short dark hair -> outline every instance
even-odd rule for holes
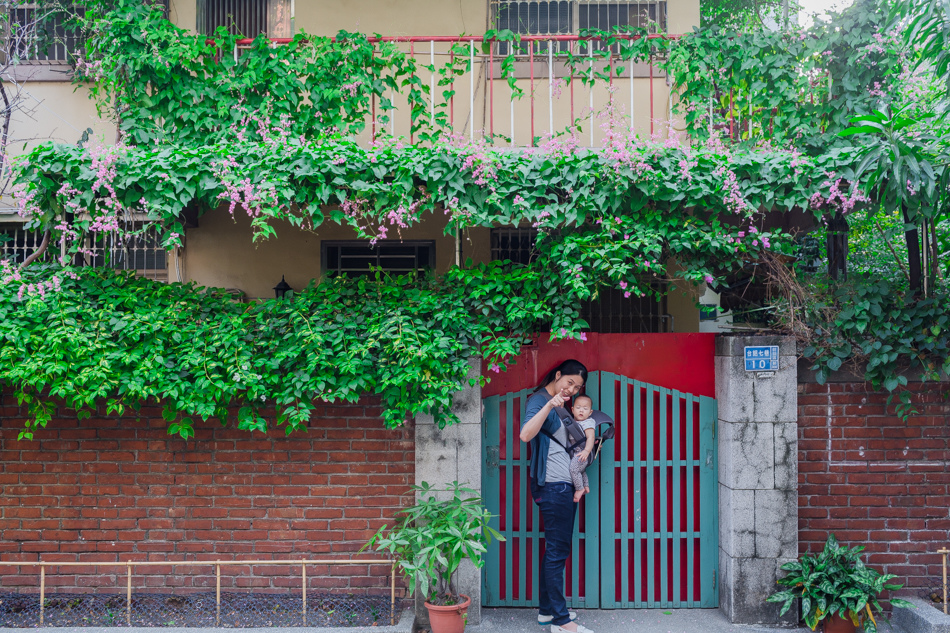
[[[588,376],[588,370],[581,362],[573,359],[569,359],[561,363],[549,372],[539,386],[539,388],[545,387],[556,379],[557,373],[560,372],[562,376],[567,375],[579,375],[584,383],[586,384]]]
[[[592,406],[592,398],[586,394],[582,394],[575,397],[572,403],[576,406],[579,401],[579,400],[584,399],[589,400]]]

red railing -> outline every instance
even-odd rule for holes
[[[510,47],[527,44],[527,55],[519,54],[519,61],[528,65],[517,78],[518,83],[527,81],[527,113],[521,112],[521,116],[529,120],[529,143],[534,145],[538,123],[536,82],[547,82],[548,123],[543,132],[553,135],[566,129],[578,120],[575,108],[575,81],[569,82],[569,120],[563,125],[555,125],[555,92],[561,90],[555,81],[555,66],[559,59],[551,44],[541,54],[546,56],[547,77],[536,75],[536,43],[567,42],[568,50],[576,56],[589,56],[589,72],[593,73],[594,65],[606,62],[610,65],[607,86],[588,86],[588,107],[584,112],[589,118],[589,145],[594,146],[597,138],[594,129],[595,93],[616,90],[615,81],[625,81],[627,85],[626,105],[629,109],[630,131],[634,133],[637,127],[635,96],[645,81],[649,104],[649,131],[651,136],[656,133],[656,81],[665,79],[656,73],[652,56],[645,62],[648,68],[646,77],[634,77],[635,61],[623,59],[611,50],[608,56],[588,46],[589,54],[580,55],[581,41],[600,41],[604,38],[573,35],[523,35],[518,42],[496,42]],[[455,57],[454,45],[469,43],[467,136],[476,138],[476,74],[482,75],[485,104],[481,112],[485,123],[481,132],[494,139],[496,134],[495,99],[495,82],[501,81],[507,84],[507,78],[495,76],[496,46],[490,46],[487,54],[476,50],[476,44],[485,42],[483,36],[457,36],[411,36],[369,37],[368,41],[407,44],[410,57],[428,56],[428,65],[434,65],[436,56]],[[511,146],[516,144],[518,100],[511,89],[509,99],[509,123],[507,130]],[[437,73],[432,72],[429,79],[430,95],[429,112],[431,121],[435,118]],[[681,35],[653,34],[644,36],[617,34],[611,40],[648,39],[678,39]],[[454,132],[456,119],[454,79],[449,88],[453,93],[447,104],[449,126]],[[374,139],[379,132],[374,94],[372,101],[371,130]],[[236,42],[234,55],[253,44],[253,39],[241,39]],[[293,38],[270,38],[274,45],[291,43]],[[618,63],[630,65],[626,75],[615,70]],[[419,52],[419,44],[429,43],[428,51]],[[390,132],[395,133],[395,115],[390,120]],[[659,121],[669,121],[669,108],[665,118]],[[476,72],[477,65],[486,72]],[[464,82],[465,74],[458,78]]]

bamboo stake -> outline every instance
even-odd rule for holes
[[[216,565],[216,626],[220,626],[220,593],[221,573],[221,569],[220,560]]]
[[[943,588],[943,610],[945,614],[948,614],[947,599],[948,595],[947,568],[947,556],[950,551],[945,548],[937,551],[942,555]]]
[[[396,567],[396,563],[397,562],[393,561],[391,575],[391,625],[395,625],[395,583]]]
[[[127,625],[131,626],[131,605],[132,583],[132,566],[130,563],[127,567]]]
[[[44,625],[44,617],[45,595],[45,567],[41,563],[40,594],[40,604],[39,625],[42,626]]]
[[[298,565],[302,564],[313,565],[352,565],[385,564],[392,563],[391,559],[338,560],[330,559],[306,559],[282,560],[248,560],[226,561],[135,561],[134,566],[178,566],[189,565],[198,566],[231,565]],[[71,566],[127,566],[129,561],[109,562],[71,562],[64,562],[0,563],[0,565],[9,564],[39,566],[43,567],[52,566],[60,567]]]
[[[306,626],[307,624],[307,590],[306,569],[306,565],[301,565],[302,579],[302,593],[303,615],[303,625]]]

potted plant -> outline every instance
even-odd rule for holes
[[[385,525],[370,539],[363,549],[374,546],[377,551],[389,553],[397,562],[408,581],[410,596],[418,590],[425,599],[425,605],[429,613],[432,633],[460,633],[464,630],[470,598],[456,591],[453,577],[462,561],[467,558],[478,568],[483,567],[482,555],[493,537],[502,542],[505,538],[487,524],[492,514],[485,509],[477,492],[454,482],[446,489],[435,489],[424,481],[421,486],[413,486],[419,500],[416,504],[401,511],[402,520],[391,528]],[[436,493],[445,493],[440,501]]]
[[[781,569],[789,573],[776,582],[788,588],[769,596],[767,602],[784,603],[779,614],[784,615],[796,599],[801,598],[802,619],[814,631],[820,622],[825,633],[854,633],[861,625],[866,633],[876,633],[878,628],[873,610],[885,621],[877,597],[884,590],[898,590],[904,585],[886,583],[896,575],[881,573],[865,565],[861,558],[862,546],[850,548],[839,545],[832,533],[828,538],[822,552],[816,555],[804,554],[797,561],[784,564]],[[891,601],[892,606],[910,607],[912,603],[893,597]]]

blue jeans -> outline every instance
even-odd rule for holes
[[[574,523],[577,505],[573,502],[574,489],[572,483],[562,482],[550,482],[539,489],[535,497],[538,501],[544,525],[545,543],[545,553],[539,564],[539,614],[553,616],[552,624],[561,625],[571,622],[564,595],[564,574],[566,561],[571,552]]]

